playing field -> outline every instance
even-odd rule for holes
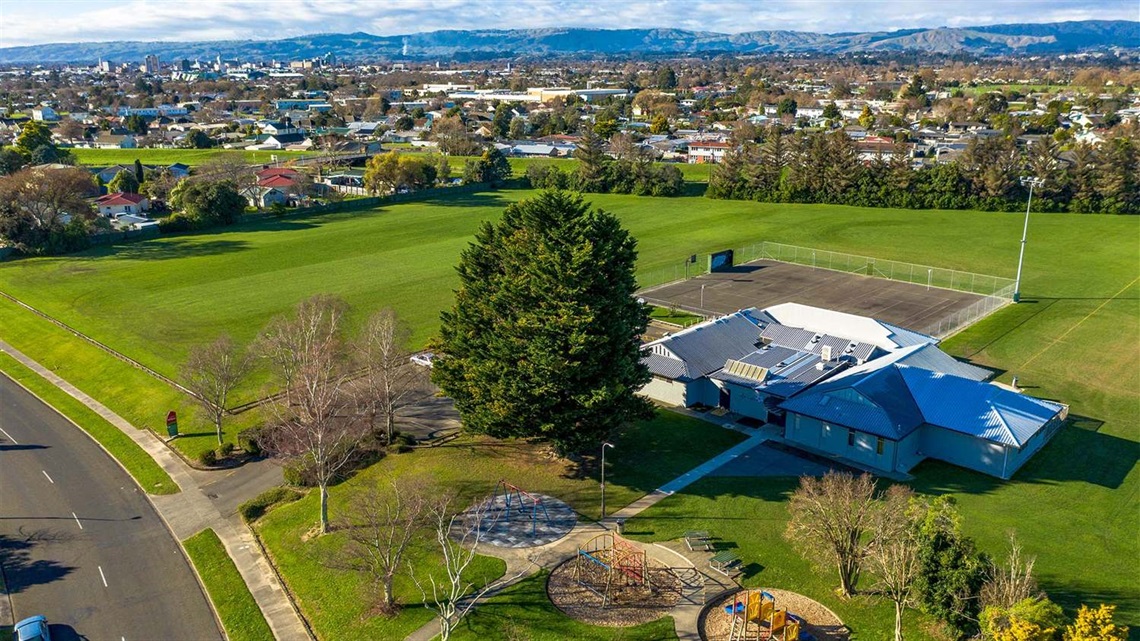
[[[1028,554],[1037,555],[1042,587],[1071,610],[1083,602],[1117,602],[1125,624],[1140,625],[1140,570],[1123,560],[1140,558],[1140,426],[1140,217],[1035,214],[1030,225],[1022,304],[1008,306],[943,344],[947,351],[1003,372],[1001,381],[1016,375],[1031,394],[1069,403],[1075,420],[1008,483],[933,462],[920,465],[916,487],[925,492],[954,494],[962,508],[965,526],[985,551],[1000,555],[1007,531],[1016,528]],[[207,233],[167,237],[68,257],[0,262],[0,288],[165,373],[175,375],[188,347],[227,331],[243,342],[251,339],[269,318],[317,291],[341,294],[362,314],[390,305],[411,323],[418,343],[437,329],[439,311],[450,305],[457,280],[453,267],[482,220],[495,220],[506,205],[533,192],[504,191],[459,195],[387,206],[368,212],[258,222]],[[616,214],[639,240],[639,274],[648,275],[680,264],[689,255],[745,245],[760,239],[1010,277],[1015,273],[1022,215],[964,211],[920,211],[590,194],[593,204]],[[782,490],[758,479],[697,486],[665,501],[630,528],[668,538],[705,521],[768,568],[749,580],[755,583],[783,581],[803,569],[779,537],[786,517]],[[0,336],[135,423],[159,428],[166,410],[190,408],[161,383],[87,345],[12,304],[0,301]],[[827,580],[807,577],[804,590],[831,604]],[[178,447],[216,446],[208,430],[198,426],[203,436],[176,440]]]
[[[749,307],[763,308],[781,303],[794,302],[875,318],[917,331],[925,331],[942,319],[966,308],[982,299],[980,295],[899,281],[769,260],[758,260],[687,280],[644,290],[640,295],[656,305],[666,304],[709,314],[726,314]]]

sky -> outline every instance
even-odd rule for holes
[[[893,30],[904,28],[1101,19],[1140,20],[1140,0],[120,0],[0,0],[0,47],[61,42],[124,40],[193,41],[227,39],[276,39],[314,33],[344,33],[362,31],[382,36],[448,29],[571,27],[616,28],[673,28],[730,33],[771,29],[824,32]]]

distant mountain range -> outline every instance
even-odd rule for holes
[[[536,57],[598,55],[614,56],[643,54],[786,53],[812,52],[827,53],[914,51],[945,54],[962,52],[980,55],[1062,54],[1113,48],[1140,49],[1140,21],[1089,21],[1037,24],[1013,24],[958,28],[937,27],[880,32],[826,34],[790,31],[758,31],[735,34],[664,29],[635,29],[609,30],[574,28],[542,29],[441,31],[381,37],[365,33],[312,35],[276,40],[246,41],[159,42],[118,41],[114,42],[62,43],[0,48],[0,64],[94,63],[98,59],[139,62],[148,54],[157,54],[161,60],[226,58],[246,61],[303,59],[331,54],[344,61],[421,60],[472,60],[511,57]]]

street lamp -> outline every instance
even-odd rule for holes
[[[1032,177],[1026,177],[1024,176],[1019,179],[1021,184],[1029,187],[1029,195],[1020,248],[1019,258],[1017,271],[1014,288],[1013,299],[1015,303],[1020,301],[1020,289],[1023,261],[1027,237],[1028,224],[1033,192],[1035,187],[1040,187],[1044,185],[1044,179]]]
[[[603,442],[601,449],[601,516],[604,521],[606,515],[605,500],[605,454],[606,448],[613,448],[614,444],[607,442]]]
[[[699,306],[701,310],[704,310],[704,294],[705,286],[706,285],[702,284],[700,290],[700,306]]]

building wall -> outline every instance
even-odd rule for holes
[[[895,450],[895,469],[900,472],[908,472],[919,463],[926,458],[921,449],[923,428],[916,430],[897,443]]]
[[[937,459],[965,468],[986,473],[1003,479],[1003,464],[1008,470],[1008,463],[1015,459],[1016,449],[1011,448],[1009,461],[1007,461],[1005,448],[1000,444],[934,426],[926,425],[919,429],[922,433],[920,450],[927,457]]]
[[[1064,421],[1061,415],[1057,415],[1032,437],[1019,449],[1011,449],[1009,453],[1009,459],[1006,464],[1004,478],[1011,478],[1016,472],[1023,465],[1046,444],[1063,425]]]
[[[813,418],[789,412],[785,433],[785,440],[828,454],[855,462],[870,468],[886,471],[894,471],[897,443],[888,439],[882,439],[882,452],[879,454],[879,439],[873,435],[855,431],[853,439],[849,440],[849,429],[843,426],[828,424]]]
[[[767,421],[767,411],[763,403],[763,396],[750,388],[727,382],[721,383],[730,390],[731,400],[731,412],[763,421]]]
[[[684,383],[657,376],[653,376],[649,383],[642,387],[639,393],[652,399],[667,404],[678,406],[686,406],[686,387]]]

